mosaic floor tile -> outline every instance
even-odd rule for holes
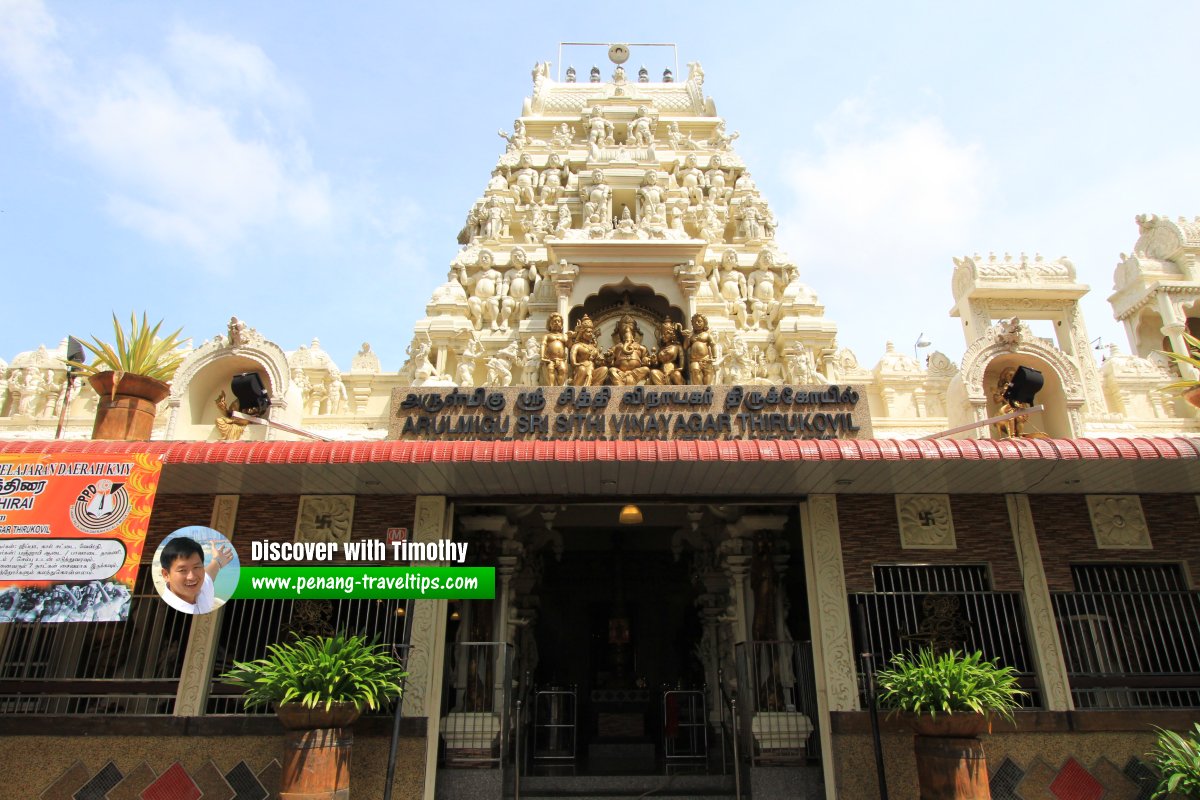
[[[990,788],[993,800],[1021,800],[1016,793],[1016,788],[1024,776],[1024,770],[1006,757],[990,778]]]
[[[158,777],[153,769],[143,761],[109,791],[105,798],[109,800],[140,800],[141,794]]]
[[[1090,770],[1092,774],[1106,788],[1105,800],[1137,800],[1140,793],[1140,787],[1122,772],[1119,768],[1106,758],[1101,758]]]
[[[1060,800],[1101,800],[1104,794],[1104,788],[1075,758],[1068,758],[1050,787],[1050,791]]]
[[[120,782],[124,776],[112,761],[103,768],[73,795],[73,800],[105,800],[107,793]]]
[[[225,779],[235,792],[235,800],[264,800],[269,795],[254,773],[245,762],[241,761],[225,775]]]
[[[199,768],[193,771],[192,777],[196,785],[201,791],[203,800],[234,800],[236,793],[225,779],[219,769],[210,760]]]
[[[1150,766],[1136,757],[1130,757],[1123,770],[1124,774],[1140,787],[1140,791],[1137,796],[1138,800],[1150,800],[1158,783],[1158,777]]]
[[[201,792],[182,766],[177,761],[141,794],[141,800],[200,800]]]
[[[72,800],[73,796],[91,777],[91,772],[81,761],[77,761],[67,770],[39,796],[41,800]]]
[[[1050,792],[1049,786],[1057,776],[1058,770],[1050,766],[1040,759],[1036,759],[1026,771],[1024,776],[1017,787],[1017,796],[1023,800],[1060,800]]]
[[[273,760],[258,773],[257,777],[262,786],[267,790],[269,797],[275,797],[279,792],[280,780],[282,771],[278,760]]]

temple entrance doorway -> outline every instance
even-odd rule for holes
[[[658,771],[665,754],[664,733],[677,733],[681,701],[696,697],[697,719],[689,721],[703,725],[702,694],[706,676],[698,654],[703,629],[695,606],[698,593],[692,581],[687,559],[674,557],[671,551],[672,528],[645,525],[584,527],[565,535],[561,560],[548,560],[544,568],[536,635],[539,658],[534,684],[550,691],[566,691],[577,706],[576,768],[588,773]]]

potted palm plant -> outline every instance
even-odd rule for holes
[[[150,439],[158,404],[171,392],[168,383],[183,360],[183,354],[179,352],[181,328],[163,339],[158,337],[162,321],[150,327],[144,313],[140,323],[133,313],[128,331],[123,330],[114,313],[114,341],[111,345],[94,336],[94,343],[80,341],[95,357],[92,364],[67,359],[67,365],[77,372],[86,376],[100,398],[91,438],[99,440],[141,441]]]
[[[1014,669],[983,658],[981,653],[966,654],[953,650],[938,654],[930,647],[913,654],[896,654],[889,667],[877,673],[880,705],[896,713],[907,712],[916,733],[915,744],[921,800],[938,800],[990,798],[987,765],[979,735],[990,731],[993,718],[998,716],[1011,722],[1018,698],[1026,694],[1020,689]]]
[[[295,637],[288,643],[269,645],[267,658],[237,663],[220,677],[225,683],[244,688],[245,707],[273,704],[285,731],[280,792],[280,800],[346,800],[349,796],[349,772],[353,737],[350,728],[364,710],[376,710],[401,696],[401,679],[406,675],[385,644],[368,641],[366,637],[342,635]]]
[[[1171,351],[1158,351],[1167,357],[1182,364],[1188,364],[1200,374],[1200,339],[1188,333],[1183,334],[1188,352],[1182,354]],[[1177,390],[1193,406],[1200,407],[1200,380],[1194,379],[1184,379],[1163,387],[1164,390]]]
[[[1159,769],[1161,779],[1152,798],[1200,798],[1200,722],[1197,722],[1189,735],[1158,728],[1158,737],[1155,748],[1149,755]]]

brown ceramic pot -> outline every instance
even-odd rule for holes
[[[911,717],[911,725],[917,733],[914,744],[921,800],[991,800],[986,758],[979,735],[989,730],[990,720],[985,714],[920,715]]]
[[[361,713],[353,704],[345,703],[334,704],[327,712],[324,708],[308,709],[297,703],[288,703],[277,708],[278,717],[285,728],[279,800],[349,800],[350,768],[353,739],[351,726]]]
[[[1186,401],[1195,407],[1200,408],[1200,385],[1199,385],[1184,392],[1183,396]]]
[[[106,371],[91,376],[88,381],[100,397],[92,435],[93,440],[138,441],[150,440],[155,418],[157,405],[169,395],[170,389],[167,383],[138,374],[126,373],[117,384],[115,397],[113,393],[114,372]]]

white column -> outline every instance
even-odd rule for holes
[[[193,615],[186,651],[181,669],[174,710],[174,716],[202,716],[206,707],[212,680],[217,641],[224,611],[222,606],[209,614]],[[209,526],[223,534],[228,539],[233,540],[239,499],[239,495],[220,495],[215,498]],[[152,570],[158,565],[151,565]]]
[[[404,717],[426,717],[426,740],[424,794],[425,800],[434,800],[441,711],[440,707],[443,681],[447,607],[447,600],[414,600],[407,666],[409,675],[406,680],[403,707]],[[448,505],[444,496],[419,496],[416,501],[413,541],[418,542],[433,542],[452,538],[453,506]]]
[[[811,495],[799,507],[803,542],[818,710],[823,772],[828,800],[837,800],[837,791],[829,712],[859,710],[859,699],[847,593],[844,573],[835,495]]]
[[[1023,585],[1022,595],[1026,624],[1045,708],[1052,711],[1065,711],[1074,709],[1062,648],[1027,494],[1009,494],[1006,499]]]

